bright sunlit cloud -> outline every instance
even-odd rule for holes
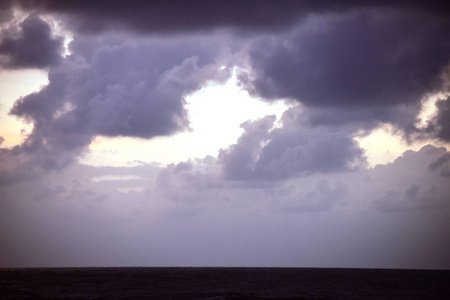
[[[422,107],[421,111],[418,116],[418,124],[415,124],[420,128],[425,128],[430,120],[435,116],[436,116],[437,112],[436,101],[445,99],[450,96],[450,93],[438,93],[425,98],[422,102]]]

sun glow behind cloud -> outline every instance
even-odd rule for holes
[[[229,146],[237,140],[244,130],[239,125],[249,120],[255,120],[273,114],[280,118],[282,114],[289,106],[283,101],[269,102],[251,97],[247,91],[241,89],[238,85],[236,76],[234,75],[224,85],[212,83],[186,97],[187,107],[190,123],[190,130],[168,137],[159,137],[149,140],[121,137],[117,138],[97,137],[89,147],[90,152],[80,159],[81,163],[92,165],[127,165],[139,162],[156,162],[164,165],[196,158],[201,158],[208,155],[216,156],[219,150]]]
[[[401,136],[397,135],[391,125],[385,124],[372,131],[369,135],[361,137],[355,137],[359,144],[364,150],[370,167],[390,163],[403,154],[407,150],[419,150],[428,143],[423,142],[421,143],[408,144]]]
[[[125,137],[112,138],[97,136],[91,144],[87,153],[79,159],[80,163],[96,166],[102,166],[109,165],[113,166],[134,165],[143,162],[154,162],[165,165],[195,158],[200,158],[208,155],[216,156],[219,150],[227,147],[235,142],[244,131],[239,125],[248,120],[255,120],[274,113],[279,121],[283,113],[291,104],[281,100],[270,102],[255,98],[240,87],[235,74],[224,84],[217,84],[211,83],[201,89],[186,97],[186,106],[189,116],[191,130],[168,137],[159,137],[149,140]],[[1,147],[10,147],[20,144],[28,132],[32,131],[32,125],[7,114],[17,99],[38,90],[48,83],[47,74],[44,70],[4,71],[0,72],[0,97],[1,101],[0,114],[0,126],[3,130],[4,141]],[[400,136],[396,134],[392,126],[385,124],[374,130],[368,135],[355,137],[365,152],[369,166],[390,163],[407,150],[418,150],[430,141],[426,141],[409,144]],[[422,111],[419,116],[419,125],[424,126],[436,113],[435,104],[437,100],[445,98],[448,94],[437,94],[427,98],[423,102]],[[446,146],[439,142],[439,146]]]
[[[449,148],[446,144],[437,140],[432,141],[428,139],[420,140],[421,139],[415,140],[409,143],[399,134],[395,130],[391,124],[383,124],[375,129],[368,135],[356,137],[355,138],[364,150],[370,167],[384,164],[391,163],[397,158],[402,155],[405,151],[410,150],[418,151],[423,147],[431,142],[437,146]],[[429,122],[437,115],[436,101],[444,99],[450,96],[450,93],[438,93],[423,99],[421,111],[417,117],[417,128],[425,129]]]
[[[12,71],[2,70],[0,72],[0,127],[2,130],[1,134],[5,140],[2,145],[2,147],[11,147],[20,144],[25,137],[24,133],[30,132],[32,128],[32,124],[28,124],[16,118],[12,117],[8,114],[10,110],[13,106],[15,101],[21,97],[32,93],[39,90],[40,88],[48,83],[47,72],[39,69],[31,69],[27,70],[16,70]]]

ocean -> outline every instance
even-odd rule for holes
[[[428,270],[362,269],[289,268],[142,268],[44,268],[0,269],[0,299],[207,299],[211,300],[234,299],[281,299],[300,300],[313,299],[317,300],[346,299],[450,299],[450,271]]]

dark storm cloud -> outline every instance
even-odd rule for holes
[[[381,122],[393,124],[405,132],[405,138],[421,131],[415,127],[416,117],[420,110],[420,102],[423,97],[441,89],[440,74],[449,61],[450,39],[449,11],[444,1],[425,2],[421,1],[353,1],[338,2],[330,1],[312,2],[308,1],[195,1],[189,2],[169,1],[132,1],[128,3],[99,1],[94,3],[51,1],[18,1],[19,7],[30,12],[56,15],[65,21],[66,28],[75,32],[97,34],[112,30],[122,30],[163,35],[173,33],[210,32],[214,29],[234,28],[233,35],[247,33],[251,46],[241,51],[245,56],[247,52],[252,73],[249,78],[241,77],[247,89],[267,99],[293,98],[310,107],[319,107],[324,110],[316,114],[314,122],[348,122],[353,119],[362,120],[358,124],[369,130]],[[314,14],[319,21],[311,27],[305,26]],[[264,38],[255,38],[261,34],[272,33],[277,29],[277,35]],[[343,117],[331,117],[327,110]]]
[[[0,40],[0,64],[4,67],[12,69],[29,68],[45,68],[57,64],[61,59],[63,40],[61,37],[54,37],[49,25],[37,16],[28,16],[20,25],[20,32],[18,36],[13,35],[9,37],[6,31],[2,32],[4,37]]]
[[[13,15],[12,6],[12,0],[6,0],[0,2],[0,27],[3,23],[7,22],[12,19]]]
[[[93,33],[112,28],[128,28],[142,32],[154,32],[158,33],[179,32],[198,30],[208,30],[220,27],[234,27],[259,31],[281,28],[296,22],[298,18],[309,13],[336,12],[343,12],[360,8],[394,8],[417,11],[427,11],[444,16],[450,14],[445,1],[432,1],[428,2],[420,1],[378,1],[301,1],[283,0],[279,1],[255,0],[233,1],[211,0],[177,1],[137,1],[133,0],[125,2],[119,1],[96,1],[92,2],[47,0],[45,1],[16,1],[23,9],[45,13],[59,13],[70,19],[71,27],[76,30],[82,32]]]
[[[267,99],[288,98],[296,99],[308,106],[323,107],[327,106],[353,108],[369,107],[373,108],[418,103],[425,94],[439,90],[440,86],[439,76],[450,60],[450,24],[442,19],[427,15],[403,14],[395,12],[370,12],[365,11],[352,13],[342,16],[323,16],[322,20],[311,21],[311,26],[302,26],[291,34],[278,37],[261,38],[250,47],[249,55],[252,72],[248,78],[243,77],[243,81],[253,92]]]

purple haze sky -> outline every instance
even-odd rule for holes
[[[408,268],[450,269],[450,83],[450,12],[443,1],[282,1],[94,1],[10,1],[0,3],[0,267],[129,266],[242,266]]]

